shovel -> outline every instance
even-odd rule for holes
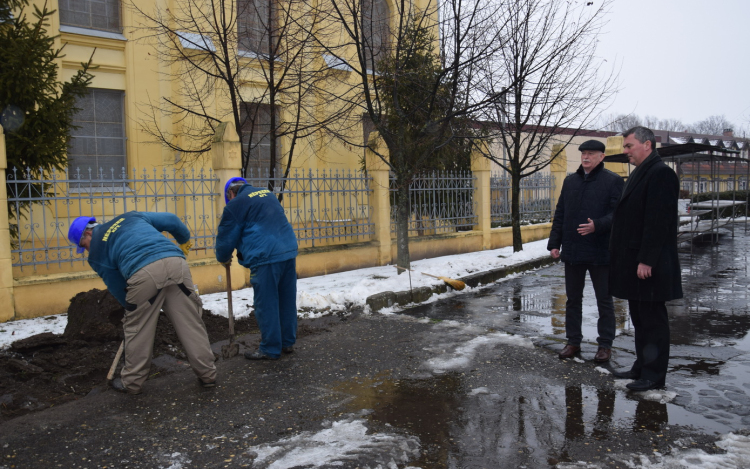
[[[231,273],[230,269],[230,265],[226,265],[226,272],[228,311],[229,333],[229,345],[223,345],[221,349],[223,358],[226,359],[236,356],[239,352],[239,344],[233,342],[235,334],[234,327],[234,321],[232,301]]]

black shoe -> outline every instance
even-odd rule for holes
[[[638,380],[627,384],[626,387],[631,390],[641,392],[664,387],[664,383],[659,383],[645,379],[638,379]]]
[[[264,353],[259,350],[253,352],[247,351],[244,352],[244,358],[251,360],[278,360],[280,357],[272,357]]]
[[[199,383],[202,387],[207,388],[212,388],[216,386],[216,381],[215,379],[211,381],[203,381],[202,379],[198,378]]]
[[[612,370],[612,374],[615,378],[624,379],[638,380],[640,378],[640,374],[636,373],[631,369],[626,370]]]
[[[134,395],[142,394],[140,393],[143,391],[139,390],[135,391],[129,390],[124,386],[121,380],[119,377],[110,382],[113,389],[119,392]]]
[[[294,353],[294,349],[293,346],[290,346],[286,347],[282,347],[282,352],[286,354],[289,354]]]

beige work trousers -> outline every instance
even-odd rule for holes
[[[123,319],[124,329],[124,349],[125,363],[121,373],[121,380],[127,391],[138,392],[149,375],[154,342],[159,314],[162,309],[172,323],[188,358],[189,363],[198,378],[204,381],[212,381],[216,379],[215,359],[211,349],[205,326],[202,320],[202,302],[196,293],[189,268],[185,259],[178,257],[168,257],[151,263],[139,270],[128,279],[126,301],[137,306],[135,310],[127,311]]]

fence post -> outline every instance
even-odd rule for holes
[[[13,282],[10,233],[9,228],[9,218],[7,208],[7,197],[6,174],[7,162],[5,142],[5,138],[2,126],[0,126],[0,241],[0,322],[4,322],[15,318],[15,313],[13,297]]]
[[[490,182],[491,176],[491,161],[484,156],[486,149],[473,149],[471,155],[471,170],[475,178],[475,184],[474,199],[477,212],[476,214],[478,223],[474,226],[473,231],[482,231],[482,250],[491,250],[491,186]]]
[[[224,186],[229,179],[241,176],[241,143],[233,123],[223,122],[218,125],[213,140],[211,150],[213,171],[219,180],[214,191],[218,196],[215,203],[215,212],[217,214],[216,227],[219,222],[218,217],[220,217],[226,204],[224,197]],[[231,273],[234,280],[233,289],[245,287],[246,283],[246,270],[235,259],[231,266]]]
[[[554,191],[551,191],[550,197],[551,199],[551,215],[550,219],[554,218],[554,214],[560,195],[564,181],[567,175],[567,157],[565,144],[554,144],[552,148],[552,153],[553,155],[557,153],[557,155],[552,161],[550,165],[550,170],[554,184]]]
[[[370,200],[372,207],[371,218],[374,224],[375,239],[378,244],[378,265],[386,265],[392,262],[392,248],[390,211],[389,166],[375,151],[388,158],[388,149],[378,132],[371,132],[365,154],[365,163],[368,175],[371,179],[371,195]]]

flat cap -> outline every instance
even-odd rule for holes
[[[578,150],[582,152],[587,150],[592,151],[605,152],[606,147],[604,143],[596,140],[587,140],[579,146]]]

